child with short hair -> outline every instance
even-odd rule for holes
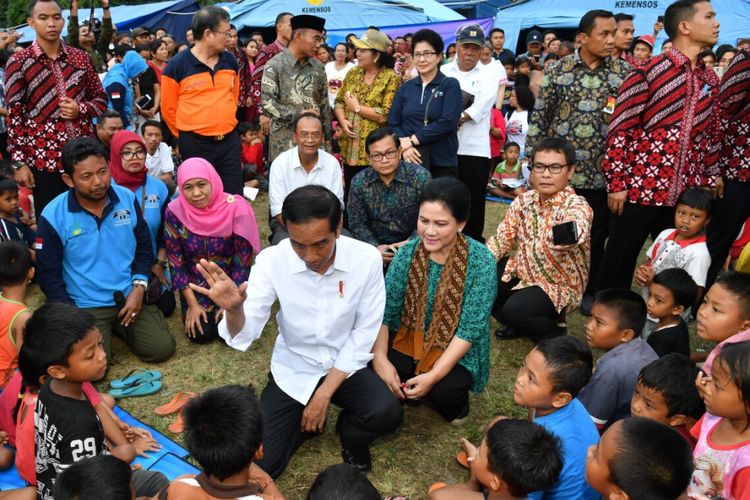
[[[691,188],[683,192],[678,199],[675,209],[675,228],[666,229],[659,234],[646,252],[648,260],[636,270],[635,279],[642,287],[648,287],[656,273],[669,268],[681,268],[688,272],[700,289],[698,294],[702,294],[711,260],[706,243],[705,228],[710,218],[713,204],[713,194],[705,189]],[[690,312],[689,307],[682,317],[688,321]]]
[[[596,491],[601,494],[601,498],[627,500],[674,500],[682,495],[690,480],[693,469],[692,456],[690,447],[678,433],[669,427],[653,420],[641,417],[632,417],[614,423],[603,435],[599,443],[589,448],[586,469],[586,479]]]
[[[382,496],[368,478],[355,467],[346,463],[330,465],[319,473],[310,488],[305,500],[337,500],[341,499],[362,500],[381,500]]]
[[[488,193],[492,195],[508,199],[512,199],[527,190],[523,186],[521,163],[519,159],[520,155],[520,147],[516,142],[508,141],[503,147],[505,159],[498,164],[493,172],[490,182],[487,188]]]
[[[691,430],[691,434],[697,441],[693,454],[695,469],[687,492],[689,498],[728,498],[744,499],[750,497],[750,342],[723,344],[713,364],[711,378],[700,373],[696,383],[702,389],[706,408],[706,413]]]
[[[55,481],[54,496],[55,500],[135,500],[135,492],[131,486],[132,471],[129,465],[116,457],[109,455],[98,455],[75,463],[61,472]]]
[[[562,441],[563,465],[559,480],[552,488],[530,494],[530,499],[592,499],[597,498],[594,491],[585,483],[584,476],[587,448],[598,441],[599,435],[585,408],[576,397],[591,377],[593,362],[592,353],[581,340],[568,336],[563,336],[542,340],[527,355],[516,379],[514,397],[516,403],[529,409],[534,422],[544,427]]]
[[[27,248],[31,248],[34,242],[35,234],[33,230],[23,223],[19,217],[19,187],[15,180],[6,178],[0,178],[0,241],[20,241],[24,243]]]
[[[268,186],[268,179],[264,172],[263,147],[263,142],[260,125],[247,122],[241,122],[238,126],[238,131],[242,141],[242,147],[241,160],[243,168],[243,179],[246,186],[257,188],[267,192]]]
[[[596,294],[590,317],[586,325],[586,341],[589,347],[607,351],[598,361],[596,370],[588,383],[578,397],[599,429],[604,429],[613,423],[630,415],[630,405],[638,374],[643,367],[659,357],[640,335],[646,320],[646,305],[640,295],[630,290],[606,289]]]
[[[697,299],[698,288],[695,282],[685,270],[678,268],[669,268],[655,274],[648,288],[647,307],[648,317],[656,320],[646,341],[660,357],[670,353],[677,353],[690,356],[689,334],[687,324],[681,316],[694,305]]]
[[[24,245],[16,241],[0,242],[0,389],[4,389],[13,376],[18,366],[18,349],[23,341],[23,332],[27,321],[31,315],[31,311],[24,302],[28,285],[33,277],[35,271],[29,251]]]
[[[750,340],[750,274],[733,271],[721,273],[706,294],[696,316],[696,331],[698,336],[705,340],[710,340],[718,343],[706,358],[702,368],[705,373],[710,377],[714,359],[723,345]]]
[[[670,426],[679,432],[691,446],[695,447],[695,441],[690,434],[690,430],[705,412],[705,405],[695,385],[699,370],[693,361],[680,354],[672,353],[658,359],[643,367],[639,374],[631,402],[631,415],[645,417]]]
[[[501,418],[490,425],[478,449],[466,440],[462,440],[471,472],[471,477],[467,483],[446,486],[430,493],[430,500],[446,500],[450,499],[463,500],[505,500],[526,498],[532,492],[550,490],[558,481],[563,466],[562,445],[559,439],[541,425],[529,421]]]
[[[184,423],[184,442],[192,457],[199,463],[203,470],[200,474],[180,476],[158,493],[158,500],[196,498],[207,499],[236,497],[248,500],[277,499],[284,498],[269,475],[253,462],[263,457],[262,435],[263,431],[263,417],[260,405],[252,386],[229,385],[209,390],[187,403],[182,412]]]
[[[33,199],[33,194],[32,190],[20,185],[18,186],[19,196],[19,217],[22,223],[29,227],[32,231],[36,231],[36,217],[34,212]],[[10,161],[6,159],[0,159],[0,178],[15,180],[15,172]]]

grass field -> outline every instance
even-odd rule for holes
[[[486,424],[491,417],[501,414],[523,418],[527,412],[513,403],[512,388],[516,373],[532,344],[529,340],[497,341],[493,337],[491,343],[491,367],[489,383],[483,393],[472,396],[470,417],[462,426],[454,426],[446,423],[434,412],[422,406],[407,406],[404,423],[397,433],[374,443],[372,450],[374,466],[370,478],[383,494],[400,494],[415,500],[425,498],[428,486],[436,481],[457,482],[466,480],[467,473],[454,460],[462,436],[478,444]],[[152,367],[163,371],[164,388],[161,393],[148,397],[125,399],[120,402],[121,406],[136,416],[179,442],[182,436],[172,434],[166,429],[175,417],[159,417],[152,411],[155,407],[169,400],[175,392],[182,390],[202,391],[208,388],[231,383],[253,384],[259,393],[265,385],[271,354],[277,331],[275,319],[271,319],[265,329],[263,336],[245,353],[228,348],[222,341],[200,346],[193,344],[184,336],[179,311],[168,318],[170,330],[177,340],[177,351],[171,360]],[[286,471],[276,483],[290,500],[302,499],[319,471],[329,465],[341,462],[339,441],[330,424],[322,435],[305,443],[295,455]],[[115,359],[107,379],[118,378],[134,367],[148,366],[135,358],[120,339],[114,339]],[[485,236],[493,233],[507,205],[487,202]],[[253,203],[264,242],[268,234],[267,215],[267,198],[263,194]],[[586,319],[576,312],[569,317],[568,326],[569,334],[582,338]],[[30,295],[29,304],[36,308],[44,299],[35,285]],[[332,405],[327,422],[334,422],[338,410]],[[107,381],[100,383],[99,389],[104,392],[109,385]],[[491,331],[499,326],[492,320]]]

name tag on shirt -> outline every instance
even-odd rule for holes
[[[614,96],[608,96],[606,104],[603,110],[605,114],[606,113],[611,115],[614,111],[615,105],[616,100]]]

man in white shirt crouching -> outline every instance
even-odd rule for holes
[[[257,464],[274,478],[282,473],[294,452],[304,441],[323,431],[330,402],[342,408],[335,428],[341,439],[343,459],[365,473],[371,470],[370,443],[378,437],[396,431],[403,418],[403,411],[398,401],[368,364],[373,358],[371,351],[383,318],[385,303],[385,291],[380,253],[371,245],[340,235],[342,224],[342,207],[337,195],[322,186],[313,184],[294,189],[285,199],[280,213],[290,237],[259,253],[247,282],[239,287],[215,264],[202,260],[199,269],[208,282],[208,289],[191,284],[192,289],[209,297],[227,312],[219,325],[219,334],[233,348],[244,351],[261,335],[275,300],[281,303],[277,318],[279,330],[272,356],[268,382],[260,397],[264,415],[263,442],[265,456]]]

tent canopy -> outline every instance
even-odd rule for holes
[[[622,12],[634,15],[635,35],[639,36],[652,33],[653,25],[664,12],[671,1],[667,0],[605,0],[592,4],[590,0],[567,0],[563,2],[556,0],[530,0],[524,3],[513,5],[498,11],[494,26],[504,29],[506,36],[506,47],[514,49],[519,42],[523,45],[524,40],[519,40],[520,31],[535,27],[542,27],[546,29],[565,28],[577,29],[581,17],[588,11],[594,8],[609,10],[615,13]],[[719,44],[727,43],[736,46],[738,39],[747,36],[747,28],[750,24],[750,0],[711,0],[712,5],[721,24]],[[668,38],[662,30],[657,39],[655,51],[657,53],[662,42]]]
[[[133,5],[119,5],[111,8],[111,15],[116,28],[117,32],[124,32],[142,25],[152,30],[158,27],[163,27],[179,41],[185,41],[185,34],[192,20],[192,15],[201,8],[197,0],[172,0],[147,4]],[[22,41],[32,41],[35,37],[35,33],[30,27],[25,26],[18,30],[24,34]],[[90,8],[79,8],[79,23],[89,18]],[[67,21],[61,35],[64,39],[67,35],[67,26],[70,10],[62,10],[62,17]],[[103,12],[100,8],[96,8],[95,15],[98,19],[102,19]]]
[[[460,27],[466,24],[471,23],[479,24],[487,34],[492,29],[494,18],[490,17],[482,19],[463,19],[456,21],[448,21],[436,23],[428,23],[420,25],[381,26],[380,29],[394,39],[399,36],[402,36],[408,33],[413,33],[424,28],[428,28],[437,32],[443,40],[446,46],[456,41],[456,33]],[[327,43],[332,46],[340,41],[344,41],[347,34],[353,33],[359,37],[365,33],[366,27],[327,31]]]
[[[406,24],[420,24],[463,19],[463,16],[433,0],[245,0],[245,1],[229,6],[231,21],[238,29],[249,27],[266,27],[273,26],[277,15],[282,12],[290,12],[294,14],[310,14],[325,18],[327,31],[340,30],[353,30],[358,27],[377,26],[388,26]]]

